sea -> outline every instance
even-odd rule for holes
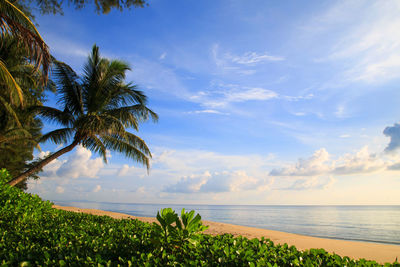
[[[124,213],[136,216],[147,217],[155,217],[158,211],[164,208],[169,207],[175,210],[179,215],[182,208],[189,210],[194,210],[201,215],[202,219],[212,221],[267,229],[299,234],[318,237],[347,240],[400,245],[400,205],[392,206],[349,206],[345,205],[341,206],[313,206],[265,205],[199,205],[155,204],[141,204],[113,203],[82,201],[67,202],[65,201],[52,201],[56,204],[66,206],[73,206],[81,208],[91,208]]]

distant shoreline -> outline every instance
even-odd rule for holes
[[[251,239],[264,237],[272,240],[274,243],[294,245],[297,249],[302,250],[313,248],[322,248],[331,253],[335,253],[341,256],[347,256],[356,259],[364,258],[368,260],[374,260],[379,263],[394,262],[396,258],[400,259],[400,246],[396,245],[375,243],[356,241],[350,241],[338,239],[332,239],[315,237],[270,230],[236,225],[209,221],[204,221],[204,224],[211,226],[203,233],[215,235],[228,233],[236,236],[240,235]],[[109,216],[118,219],[126,219],[131,218],[151,223],[157,220],[151,217],[139,217],[126,214],[95,209],[89,209],[54,205],[53,207],[58,209],[76,212],[80,212],[102,216]]]

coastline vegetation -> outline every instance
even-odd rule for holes
[[[356,260],[329,253],[322,249],[315,249],[300,251],[293,246],[275,244],[270,240],[262,238],[250,240],[244,237],[234,237],[228,234],[215,236],[199,233],[206,228],[202,223],[200,215],[194,216],[194,211],[188,212],[183,210],[180,217],[171,209],[163,209],[157,214],[158,224],[151,224],[131,219],[114,219],[107,216],[98,216],[53,209],[51,202],[41,200],[39,196],[26,193],[18,188],[8,186],[5,181],[9,180],[8,172],[4,168],[0,172],[0,266],[149,266],[383,266],[374,261]],[[398,262],[385,264],[384,266],[400,266]]]

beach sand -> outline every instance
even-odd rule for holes
[[[241,235],[251,239],[264,237],[270,239],[275,243],[293,245],[300,250],[315,248],[322,248],[329,252],[337,254],[341,256],[347,256],[354,259],[364,258],[370,260],[374,260],[382,264],[388,262],[393,263],[397,258],[400,259],[400,246],[365,242],[360,242],[320,238],[282,232],[264,229],[222,223],[206,221],[202,223],[210,227],[203,233],[215,235],[227,233],[237,236]],[[73,207],[68,207],[55,205],[52,207],[59,209],[76,212],[80,212],[103,216],[109,216],[118,219],[124,219],[131,218],[151,223],[156,221],[156,218],[146,217],[138,217],[120,213],[91,209],[85,209]]]

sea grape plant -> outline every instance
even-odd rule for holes
[[[182,209],[180,218],[173,209],[169,208],[165,208],[158,212],[156,217],[159,224],[153,223],[155,229],[157,234],[161,236],[164,244],[169,243],[181,246],[182,242],[189,241],[192,243],[195,243],[195,235],[200,232],[207,230],[208,226],[203,225],[201,221],[201,216],[198,214],[194,217],[195,211],[186,212],[185,209]]]
[[[53,209],[51,202],[41,200],[39,196],[26,193],[19,189],[0,182],[0,266],[224,266],[228,267],[251,266],[287,267],[296,266],[345,266],[349,267],[368,266],[384,266],[374,261],[362,259],[356,260],[329,253],[322,249],[314,249],[302,251],[286,244],[275,244],[269,239],[249,239],[245,237],[236,237],[227,234],[215,236],[197,233],[207,228],[201,224],[201,217],[183,210],[180,217],[170,208],[159,211],[157,218],[160,224],[151,224],[131,219],[115,219],[105,216],[98,216]],[[400,263],[396,260],[393,264],[385,263],[385,267],[391,266],[400,267]],[[0,178],[7,174],[5,170],[0,170]],[[195,239],[195,244],[189,241]]]
[[[1,169],[0,170],[0,184],[3,184],[7,182],[11,179],[11,177],[8,171],[6,170],[8,169],[3,168]]]

